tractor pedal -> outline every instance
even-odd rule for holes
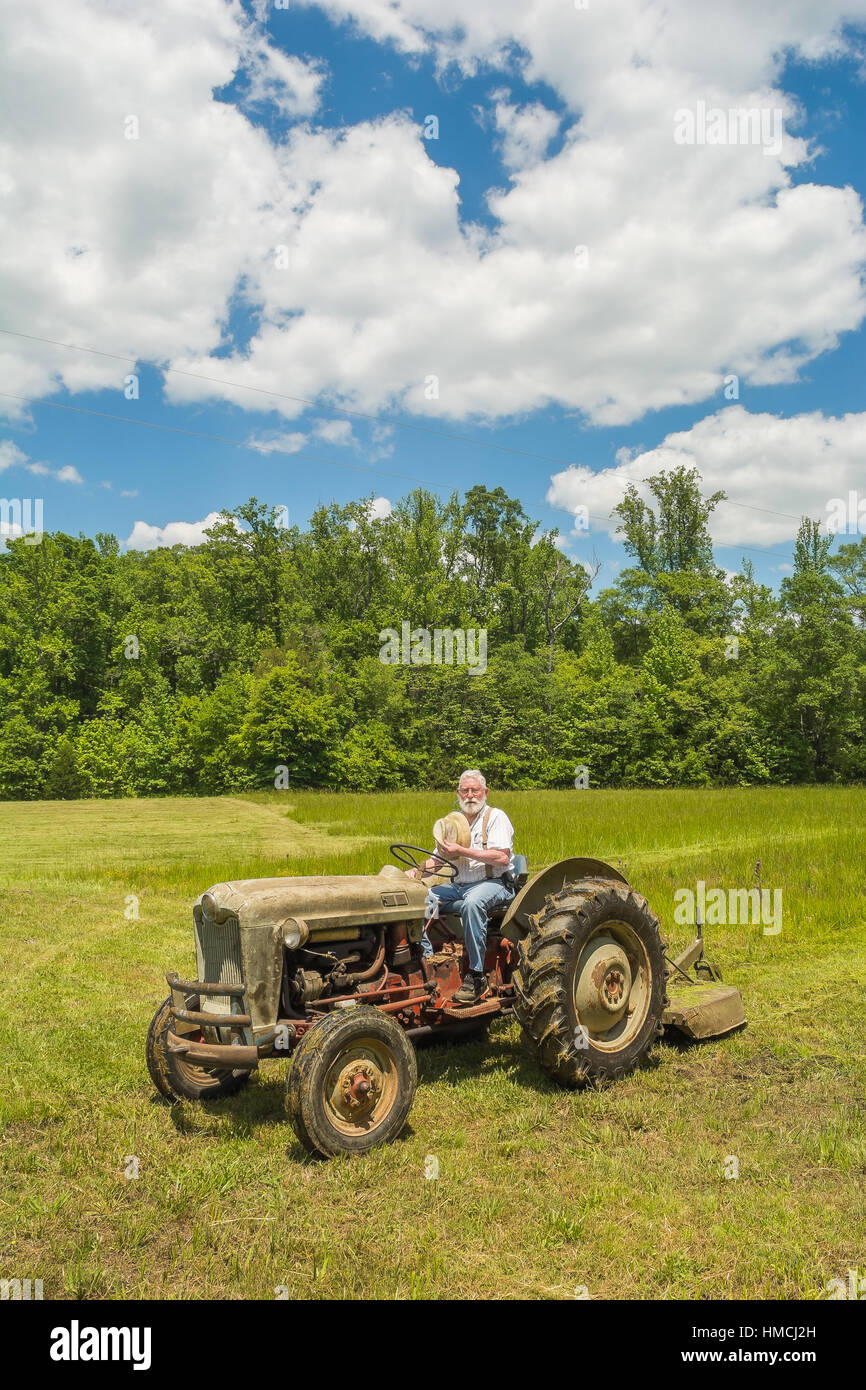
[[[500,1002],[498,997],[492,995],[475,1005],[463,1006],[448,1005],[441,1010],[444,1015],[458,1019],[472,1018],[500,1011]]]

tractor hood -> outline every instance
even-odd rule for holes
[[[241,930],[266,927],[281,929],[287,946],[295,947],[313,935],[321,936],[341,930],[414,919],[423,922],[426,888],[420,881],[407,878],[401,871],[389,865],[376,875],[342,875],[235,880],[214,885],[198,899],[193,912],[202,912],[211,922],[220,923],[236,917]]]

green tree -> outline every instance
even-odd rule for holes
[[[866,536],[861,536],[858,541],[841,545],[837,553],[829,559],[829,566],[838,577],[847,596],[848,602],[858,624],[862,627],[866,626]]]
[[[709,571],[715,568],[712,545],[708,524],[709,518],[719,502],[725,499],[725,492],[719,491],[704,499],[700,487],[700,476],[696,469],[680,465],[669,472],[652,476],[646,481],[657,503],[656,511],[640,496],[634,483],[629,484],[625,497],[612,511],[621,519],[616,534],[624,534],[625,549],[637,559],[640,568],[649,575],[687,571]]]
[[[861,674],[855,625],[841,584],[832,576],[829,554],[832,538],[820,535],[819,523],[804,517],[796,540],[793,574],[781,584],[781,614],[776,630],[773,657],[768,670],[768,713],[784,739],[783,776],[796,780],[825,780],[842,775],[863,775],[863,719]]]
[[[310,787],[327,785],[332,779],[332,763],[338,739],[338,719],[330,697],[313,693],[302,679],[297,660],[292,658],[285,666],[276,668],[255,684],[239,731],[236,737],[246,765],[257,786],[273,786],[279,766],[287,768],[290,785]]]
[[[84,782],[79,771],[75,741],[71,735],[65,733],[57,741],[42,792],[47,799],[75,799],[82,796],[84,789]]]
[[[638,570],[625,570],[619,582],[633,602],[642,600],[644,614],[656,613],[667,604],[674,608],[694,631],[706,634],[723,632],[729,628],[734,602],[723,571],[715,564],[709,526],[710,515],[726,495],[720,490],[705,498],[702,494],[698,470],[680,465],[669,472],[655,475],[646,480],[656,502],[655,509],[640,496],[635,485],[630,483],[624,498],[613,510],[619,521],[616,534],[623,534],[625,548],[638,562]]]

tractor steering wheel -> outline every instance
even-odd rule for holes
[[[389,850],[393,857],[406,867],[415,868],[422,868],[415,856],[417,854],[422,856],[426,859],[431,858],[438,860],[443,868],[434,872],[442,872],[451,871],[449,876],[452,882],[456,877],[458,871],[457,866],[435,851],[429,851],[418,846],[398,842],[389,846]]]

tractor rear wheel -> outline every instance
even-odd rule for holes
[[[514,975],[516,994],[515,1011],[528,1043],[542,1068],[559,1083],[572,1087],[588,1083],[599,1084],[622,1076],[636,1068],[662,1030],[662,1015],[666,1006],[664,946],[657,921],[644,898],[624,883],[609,879],[582,879],[549,896],[530,922],[530,931],[519,944],[519,964]]]
[[[215,1099],[236,1093],[250,1080],[250,1069],[227,1070],[207,1067],[186,1061],[181,1054],[169,1052],[165,1035],[170,1030],[177,1031],[177,1026],[170,1012],[172,1001],[171,995],[163,1003],[154,1015],[149,1028],[146,1045],[146,1062],[151,1079],[159,1092],[169,1100],[185,1099],[196,1100]],[[187,997],[186,1007],[197,1011],[199,1007],[199,996]],[[201,1034],[188,1033],[191,1038],[201,1041]]]
[[[309,1151],[326,1156],[362,1153],[395,1139],[406,1122],[417,1084],[417,1067],[414,1050],[403,1029],[390,1016],[371,1006],[359,1006],[335,1011],[316,1023],[303,1037],[295,1051],[287,1080],[287,1109],[298,1139]]]

